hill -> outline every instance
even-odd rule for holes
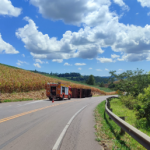
[[[45,83],[50,82],[56,83],[59,82],[65,83],[71,86],[71,87],[78,88],[84,88],[86,89],[91,88],[92,92],[96,92],[102,94],[111,94],[113,93],[108,93],[97,88],[88,86],[86,85],[74,83],[69,81],[65,81],[61,79],[57,78],[54,78],[39,74],[29,71],[21,69],[11,66],[0,64],[0,91],[3,93],[21,92],[37,91],[45,88]]]
[[[51,73],[36,71],[38,70],[31,70],[31,72],[37,73],[45,75],[50,75],[48,76],[63,78],[73,81],[77,81],[81,83],[86,83],[89,77],[89,75],[82,75],[79,73],[74,72],[68,73],[59,73],[61,74],[57,73],[52,73],[51,71]],[[97,84],[97,85],[101,83],[101,82],[106,83],[108,82],[109,77],[105,76],[107,77],[94,76],[95,80],[95,81]]]

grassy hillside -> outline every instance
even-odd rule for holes
[[[36,91],[37,91],[45,88],[45,83],[50,82],[56,83],[59,82],[66,83],[72,87],[75,88],[86,88],[84,89],[91,88],[92,90],[92,92],[97,92],[103,94],[116,94],[114,93],[106,93],[106,92],[94,87],[90,87],[86,85],[80,84],[76,82],[68,81],[66,79],[54,78],[39,74],[28,71],[14,67],[1,64],[0,65],[0,91],[3,93],[21,92]]]

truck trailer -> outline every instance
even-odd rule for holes
[[[72,96],[72,94],[71,87],[65,84],[63,84],[60,82],[58,83],[47,83],[45,84],[46,92],[46,96],[49,97],[49,100],[57,99],[62,100],[65,98],[69,99],[70,100]]]

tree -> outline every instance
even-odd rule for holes
[[[101,82],[99,86],[101,87],[105,87],[104,82]]]
[[[150,75],[143,73],[143,70],[140,70],[138,69],[134,71],[130,70],[126,70],[128,71],[122,73],[118,75],[115,72],[115,71],[110,72],[112,81],[116,79],[118,80],[118,83],[115,84],[115,90],[119,90],[122,91],[127,92],[127,95],[131,94],[132,95],[135,97],[138,96],[139,93],[143,93],[144,88],[148,87],[148,86],[150,83]]]
[[[90,75],[87,81],[87,84],[92,85],[96,84],[95,83],[95,79],[93,75]]]

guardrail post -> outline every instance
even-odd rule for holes
[[[111,111],[112,113],[112,109],[108,109]],[[110,116],[109,119],[111,119]]]
[[[0,104],[2,102],[1,99],[1,91],[0,94]]]
[[[110,108],[110,102],[108,100],[107,106],[109,110]]]
[[[121,128],[120,134],[122,135],[125,134],[125,131]],[[125,121],[125,117],[120,117],[121,119]]]

